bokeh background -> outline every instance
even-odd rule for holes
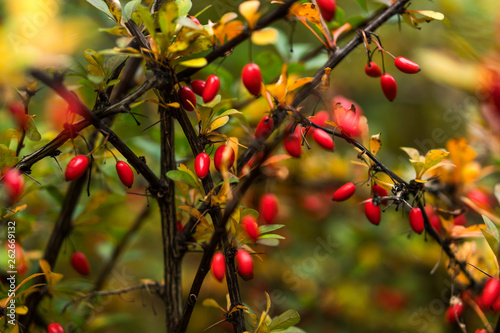
[[[368,222],[359,203],[370,195],[369,187],[361,185],[367,178],[366,169],[352,164],[358,152],[337,139],[335,153],[327,153],[313,142],[301,159],[281,163],[290,173],[285,181],[260,180],[243,200],[246,206],[256,208],[261,194],[271,189],[280,199],[279,222],[287,226],[278,232],[286,238],[276,247],[256,246],[262,260],[256,260],[255,279],[240,283],[244,302],[256,312],[265,310],[266,291],[272,299],[271,315],[275,316],[292,307],[301,314],[300,328],[308,332],[458,332],[459,327],[447,325],[444,320],[453,285],[439,247],[428,237],[411,234],[405,213],[388,209],[377,228]],[[482,166],[497,166],[499,162],[497,110],[491,106],[491,72],[500,71],[500,2],[485,0],[412,1],[410,9],[428,9],[444,13],[449,22],[449,27],[437,21],[421,24],[421,30],[413,29],[396,17],[377,31],[386,50],[397,56],[404,56],[420,64],[422,71],[414,76],[398,72],[386,55],[386,68],[398,81],[398,98],[390,103],[383,96],[378,80],[365,76],[366,53],[361,45],[332,71],[330,88],[322,94],[322,101],[312,95],[304,104],[307,111],[332,110],[333,97],[341,95],[356,102],[367,117],[371,135],[381,132],[383,145],[378,157],[389,167],[408,180],[414,178],[414,172],[400,147],[414,147],[424,154],[428,149],[445,148],[447,140],[459,136],[467,138]],[[100,303],[75,305],[62,315],[59,310],[78,292],[88,290],[119,239],[123,236],[147,202],[145,197],[126,193],[114,175],[114,164],[109,153],[107,165],[101,149],[97,157],[97,170],[92,181],[90,197],[83,196],[75,217],[75,229],[53,270],[65,275],[53,298],[45,300],[46,319],[82,325],[84,312],[92,314],[80,332],[164,332],[164,316],[160,301],[146,292],[102,299]],[[15,98],[15,85],[24,84],[23,69],[29,66],[68,68],[75,62],[85,64],[84,49],[100,50],[115,47],[116,37],[98,30],[114,26],[110,20],[85,1],[37,0],[18,1],[0,1],[0,88],[3,101]],[[22,244],[31,272],[41,254],[57,217],[67,184],[55,160],[48,158],[36,164],[32,174],[42,185],[27,180],[28,188],[22,200],[29,207],[14,217],[18,224],[17,239]],[[162,281],[162,264],[160,228],[155,201],[150,201],[151,213],[134,236],[110,276],[106,289],[121,289],[148,280]],[[264,81],[269,84],[278,78],[283,63],[289,63],[290,70],[311,77],[327,59],[325,51],[304,62],[300,59],[321,44],[301,25],[282,21],[273,25],[281,34],[274,45],[252,47],[252,60],[265,67]],[[134,110],[144,115],[138,127],[131,116],[121,116],[113,127],[135,151],[146,157],[150,166],[157,171],[160,151],[158,126],[142,131],[157,121],[153,105],[146,104]],[[28,143],[22,154],[28,154],[52,139],[63,126],[66,104],[44,87],[29,104],[43,140]],[[226,286],[208,275],[189,328],[189,332],[199,332],[223,318],[222,310],[203,306],[201,300],[211,297],[226,308]],[[236,97],[236,103],[247,97],[240,81],[240,69],[250,61],[248,43],[242,43],[220,66],[217,72],[222,81],[223,97]],[[238,0],[194,1],[192,15],[212,5],[197,17],[201,23],[218,20],[225,12],[237,10]],[[260,107],[248,105],[241,109],[245,118],[234,118],[225,130],[236,135],[246,135],[245,128],[256,125],[263,114]],[[73,247],[85,251],[91,263],[92,273],[89,279],[82,279],[68,264]],[[0,114],[0,144],[16,148],[15,124],[4,108]],[[337,0],[346,18],[358,16],[368,17],[383,2],[367,1],[368,11],[363,11],[355,0]],[[330,198],[335,188],[348,181],[353,181],[360,185],[356,195],[344,203],[333,203]],[[189,253],[184,262],[184,291],[189,290],[201,253]],[[67,82],[90,106],[95,93],[77,77],[68,77]],[[185,139],[178,136],[176,157],[189,164],[192,157]],[[467,331],[472,332],[482,324],[469,308],[465,313]],[[477,183],[491,193],[499,175],[493,173]],[[59,161],[63,167],[71,157],[72,149],[69,143],[64,146]],[[203,79],[214,71],[217,62],[196,74],[194,78]],[[141,194],[147,184],[138,176],[132,192]],[[481,215],[469,210],[467,217],[469,224],[481,223]],[[230,332],[230,325],[212,327],[211,332]],[[486,242],[477,238],[478,249],[484,247]],[[293,40],[293,53],[289,53],[291,36]],[[264,8],[273,7],[266,0]]]

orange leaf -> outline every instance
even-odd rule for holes
[[[255,24],[258,20],[260,17],[260,13],[258,13],[258,9],[260,5],[260,1],[254,0],[250,1],[246,1],[240,4],[239,7],[239,11],[243,17],[244,17],[248,24],[249,28],[253,30],[255,26]]]
[[[265,160],[262,164],[262,166],[266,166],[267,165],[276,163],[281,161],[284,160],[291,158],[291,156],[289,155],[274,155]]]

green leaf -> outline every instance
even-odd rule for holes
[[[270,225],[263,225],[259,226],[259,230],[260,234],[264,234],[269,232],[277,230],[285,226],[286,225],[280,224],[272,224]],[[257,216],[258,218],[258,213]]]
[[[219,309],[221,309],[221,307],[217,302],[217,301],[211,298],[208,298],[203,300],[202,305],[206,307],[211,307]]]
[[[273,319],[270,326],[271,331],[278,331],[286,329],[296,324],[300,321],[300,317],[299,313],[295,310],[293,309],[289,309],[283,313],[279,316]]]
[[[206,66],[207,64],[208,63],[206,58],[194,58],[196,59],[191,59],[184,61],[180,62],[179,65],[192,68],[201,68]]]
[[[486,228],[482,228],[480,229],[492,250],[496,257],[497,254],[498,246],[498,245],[500,241],[500,236],[498,230],[496,226],[489,218],[484,215],[482,215]]]
[[[123,27],[119,26],[115,26],[111,28],[99,28],[99,31],[102,32],[107,32],[107,33],[121,37],[128,37],[127,30]]]
[[[291,327],[285,330],[279,331],[281,333],[306,333],[305,331],[299,328],[295,327]]]
[[[261,239],[257,240],[257,243],[263,245],[268,246],[272,246],[274,247],[279,245],[279,240],[277,239]]]
[[[12,150],[9,149],[6,145],[0,144],[0,169],[4,168],[6,166],[13,166],[17,161],[16,152]]]
[[[41,136],[37,129],[34,119],[32,117],[28,117],[28,121],[25,127],[26,135],[26,136],[30,141],[37,142],[41,140]]]
[[[128,19],[132,19],[132,15],[137,9],[141,2],[141,0],[130,0],[125,6],[123,10],[123,15],[128,21]]]
[[[192,4],[191,0],[175,0],[176,5],[177,3],[178,9],[178,16],[181,17],[188,15],[189,12],[192,6]]]
[[[113,16],[109,10],[108,6],[106,4],[103,0],[86,0],[88,3],[92,5],[99,10],[105,14],[111,19],[113,19]]]
[[[246,208],[241,212],[241,216],[251,215],[252,216],[256,219],[258,219],[259,215],[258,211],[255,210],[250,208]],[[262,232],[259,233],[263,234],[262,233]],[[260,231],[260,229],[258,230]]]
[[[356,1],[364,11],[367,11],[367,7],[366,0],[356,0]]]
[[[214,118],[214,120],[215,120],[222,117],[227,116],[233,115],[236,114],[241,114],[243,113],[235,109],[230,109],[228,110],[227,110],[222,113]]]
[[[262,235],[261,234],[260,239],[284,239],[286,238],[282,236],[277,234],[271,234],[269,233],[267,234]]]
[[[417,160],[414,160],[410,159],[410,163],[411,163],[415,170],[417,180],[418,179],[420,179],[422,172],[423,169],[424,171],[424,166],[425,166],[424,162],[421,162]]]
[[[167,172],[167,177],[175,181],[181,182],[186,184],[194,188],[195,188],[199,187],[195,179],[188,172],[179,170],[172,170]]]
[[[160,8],[158,16],[158,20],[162,33],[166,36],[167,40],[170,40],[174,33],[176,26],[175,20],[179,17],[179,9],[177,3],[173,2],[167,2]]]
[[[217,184],[217,187],[227,183],[231,184],[238,183],[239,183],[239,179],[237,178],[231,178],[224,180]]]
[[[145,26],[152,38],[156,41],[156,27],[155,22],[148,9],[142,5],[137,7],[137,11]]]

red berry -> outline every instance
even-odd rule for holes
[[[211,268],[212,273],[215,278],[220,282],[222,282],[224,278],[226,270],[226,267],[225,258],[223,254],[219,252],[215,253],[212,259]]]
[[[354,183],[350,182],[345,184],[335,191],[332,198],[333,201],[338,201],[338,202],[347,200],[348,199],[355,193],[356,187]]]
[[[445,314],[445,319],[447,323],[451,325],[452,324],[456,323],[456,317],[461,317],[463,313],[464,307],[463,303],[459,300],[458,302],[449,306]]]
[[[428,217],[429,221],[429,222],[433,228],[438,232],[436,233],[441,233],[441,223],[439,215],[437,214],[432,206],[426,206],[425,209],[425,211]]]
[[[190,19],[191,17],[191,20],[195,23],[199,25],[201,25],[201,24],[197,18],[193,16],[189,16]]]
[[[192,111],[194,110],[194,106],[196,106],[196,97],[194,93],[190,88],[186,87],[182,87],[178,92],[183,108],[187,111]]]
[[[333,150],[335,146],[333,138],[327,133],[324,131],[320,129],[315,129],[313,133],[313,139],[322,147],[327,150]]]
[[[467,198],[471,200],[472,202],[478,206],[483,209],[489,209],[491,208],[491,204],[490,199],[487,194],[486,194],[482,191],[478,189],[474,189],[467,193]]]
[[[383,92],[385,96],[389,101],[393,101],[396,97],[397,93],[397,85],[395,80],[393,76],[387,73],[386,73],[381,76],[381,85]]]
[[[214,164],[216,169],[220,172],[224,169],[225,170],[227,170],[231,168],[233,164],[235,159],[235,155],[234,150],[230,147],[226,145],[221,145],[223,146],[219,146],[215,153],[214,158]]]
[[[323,110],[321,111],[320,111],[313,116],[309,117],[311,122],[315,124],[323,127],[326,125],[326,121],[328,121],[330,120],[330,116],[328,112]],[[315,129],[313,126],[309,132],[309,133],[313,132]]]
[[[497,297],[495,301],[493,303],[491,307],[494,312],[497,313],[499,310],[500,312],[500,297]]]
[[[21,194],[23,190],[24,185],[24,181],[19,170],[15,168],[9,168],[6,172],[2,180],[6,190],[10,203],[14,203],[18,199]]]
[[[500,282],[498,279],[494,278],[490,278],[485,284],[483,290],[481,294],[481,297],[482,303],[486,309],[489,309],[500,295]]]
[[[240,249],[241,250],[238,250],[236,255],[237,267],[238,274],[245,280],[249,280],[253,278],[254,274],[253,269],[253,260],[250,254],[244,250]]]
[[[410,225],[415,232],[419,234],[421,234],[424,230],[424,221],[422,212],[420,208],[416,207],[415,207],[410,210],[409,217],[409,219]]]
[[[16,121],[20,127],[24,128],[28,120],[28,117],[25,112],[25,108],[24,104],[20,101],[17,100],[12,102],[9,106],[9,110],[14,118],[16,119]]]
[[[215,98],[218,93],[220,86],[220,81],[217,75],[211,75],[207,78],[205,87],[203,91],[202,96],[204,103],[207,103],[211,101]]]
[[[388,194],[387,190],[376,183],[372,186],[372,189],[373,193],[374,193],[381,197],[387,197],[388,195]],[[383,200],[381,203],[385,205],[386,204],[388,203],[388,200]]]
[[[262,75],[260,69],[258,65],[254,63],[246,64],[243,69],[241,74],[243,83],[246,88],[252,95],[257,96],[260,94],[261,89]]]
[[[204,90],[206,85],[206,82],[202,80],[193,80],[191,83],[191,87],[193,92],[198,95],[201,96],[202,96]]]
[[[302,140],[299,127],[298,129],[297,127],[296,130],[285,135],[283,141],[284,146],[287,153],[293,157],[299,158],[301,156],[302,152],[302,143],[301,145]]]
[[[176,225],[177,229],[178,232],[182,232],[182,231],[184,228],[184,226],[182,222],[180,221],[176,221]]]
[[[116,170],[121,181],[125,186],[129,188],[133,185],[134,179],[134,174],[129,164],[123,161],[119,161],[116,165]]]
[[[379,225],[379,224],[381,220],[381,211],[380,206],[375,205],[372,201],[372,199],[369,199],[369,200],[365,202],[365,214],[370,222],[375,225]]]
[[[89,275],[90,273],[90,266],[88,261],[84,253],[77,251],[72,254],[71,259],[71,263],[73,267],[76,271],[82,275]]]
[[[264,221],[264,222],[268,224],[272,224],[275,220],[278,214],[278,209],[279,209],[277,197],[273,194],[267,193],[261,197],[259,207],[259,211],[260,215]]]
[[[256,220],[253,216],[249,215],[247,215],[243,217],[242,222],[244,228],[249,237],[254,241],[257,241],[260,233],[259,234],[258,224]]]
[[[353,111],[347,110],[343,116],[342,117],[338,117],[338,123],[344,133],[350,135],[348,136],[356,137],[361,135],[360,120],[360,115],[358,111]]]
[[[202,152],[196,156],[195,163],[194,168],[195,166],[195,172],[198,177],[202,179],[203,179],[208,175],[210,166],[210,159],[209,155],[204,152]]]
[[[65,332],[62,326],[58,323],[54,322],[54,323],[49,324],[47,328],[47,332],[50,333],[65,333]]]
[[[464,213],[454,217],[454,225],[457,226],[465,226],[467,225],[467,221]]]
[[[477,333],[487,333],[486,329],[478,329],[474,332]]]
[[[394,63],[397,69],[404,73],[410,74],[414,74],[420,72],[420,68],[418,64],[403,57],[396,57]]]
[[[258,139],[264,139],[268,137],[271,133],[274,127],[274,122],[273,118],[269,116],[265,116],[259,123],[256,129],[255,133],[255,137]]]
[[[380,67],[374,62],[371,62],[365,66],[365,72],[368,76],[376,78],[376,77],[380,77],[382,74]]]
[[[336,1],[334,0],[317,0],[317,3],[320,10],[322,16],[325,20],[329,22],[330,21],[335,17],[336,7]]]
[[[89,164],[89,161],[86,155],[78,155],[74,157],[73,157],[68,164],[65,173],[65,177],[67,181],[71,181],[76,179],[82,176],[85,172]]]

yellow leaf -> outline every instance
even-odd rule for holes
[[[372,154],[376,155],[380,148],[381,148],[382,142],[380,138],[381,133],[376,134],[378,135],[372,135],[370,139],[370,150]]]
[[[166,105],[169,107],[176,108],[180,108],[180,104],[177,102],[173,102]]]
[[[207,64],[208,63],[206,58],[194,58],[196,59],[192,59],[180,62],[179,65],[186,66],[184,67],[200,68],[205,67]]]
[[[23,305],[21,306],[16,307],[15,312],[20,315],[23,315],[27,313],[28,311],[28,307]]]
[[[306,19],[310,21],[312,23],[318,26],[320,26],[320,14],[317,8],[311,3],[296,3],[290,7],[290,13],[296,16],[300,19]]]
[[[268,28],[263,29],[252,32],[251,40],[254,44],[259,45],[264,45],[273,44],[277,43],[279,34],[277,30],[273,28]]]
[[[274,155],[265,160],[262,164],[262,166],[266,166],[267,165],[276,163],[290,158],[292,157],[289,155]]]
[[[228,41],[236,37],[241,34],[244,30],[245,26],[244,26],[243,22],[239,21],[240,20],[235,20],[226,24],[224,30]]]
[[[253,30],[255,26],[255,24],[258,20],[260,16],[259,12],[258,14],[258,9],[260,5],[260,1],[254,0],[250,1],[246,1],[240,4],[239,7],[239,11],[243,17],[244,17],[248,24],[249,28]]]
[[[225,125],[229,120],[229,116],[224,116],[216,119],[212,122],[207,130],[207,132],[211,132]]]
[[[8,211],[3,217],[4,218],[6,218],[15,214],[20,211],[25,210],[27,208],[27,204],[23,204],[25,205],[18,206],[13,209],[9,210]]]
[[[445,15],[439,12],[437,12],[429,10],[409,10],[408,13],[418,13],[428,18],[430,18],[434,20],[443,20],[445,17]]]
[[[294,81],[292,82],[288,89],[288,92],[291,92],[312,81],[314,79],[311,77],[305,77],[307,78],[302,78]]]
[[[119,0],[104,0],[106,3],[111,13],[115,19],[118,24],[120,24],[122,15],[122,8],[120,3]]]
[[[401,149],[407,153],[409,155],[410,159],[418,161],[420,159],[420,155],[417,149],[412,148],[408,147],[401,147]]]
[[[231,21],[237,18],[237,13],[231,12],[224,14],[221,18],[220,23],[225,24],[226,24]]]

